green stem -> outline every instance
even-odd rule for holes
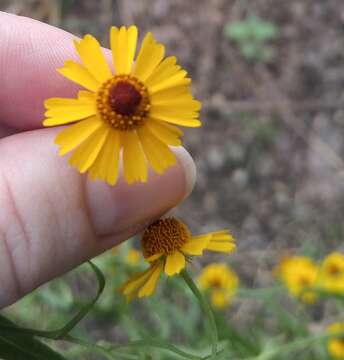
[[[181,273],[182,277],[190,289],[197,299],[203,311],[207,317],[209,322],[209,333],[211,340],[212,356],[211,358],[215,359],[217,354],[218,332],[213,312],[209,304],[196,285],[189,274],[184,269]]]

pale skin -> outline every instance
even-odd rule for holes
[[[93,182],[68,165],[67,159],[58,156],[54,138],[60,128],[42,128],[44,110],[43,100],[50,97],[74,97],[79,88],[56,72],[56,68],[61,67],[66,59],[77,59],[72,43],[73,35],[48,25],[26,18],[0,12],[0,222],[0,308],[11,304],[40,285],[72,269],[81,263],[99,254],[139,232],[148,224],[177,205],[191,192],[195,178],[195,167],[190,155],[182,148],[175,149],[179,163],[161,176],[150,174],[148,182],[143,184],[128,185],[122,180],[114,187],[98,181]]]

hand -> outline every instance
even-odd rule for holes
[[[68,165],[66,158],[59,157],[54,141],[58,128],[42,128],[44,99],[51,97],[74,97],[78,88],[56,72],[56,68],[62,66],[64,61],[76,57],[72,42],[73,35],[37,21],[0,12],[0,230],[0,307],[6,306],[41,284],[71,269],[86,260],[121,242],[141,230],[150,222],[175,206],[189,194],[194,184],[195,168],[192,159],[183,148],[176,150],[178,164],[161,176],[151,174],[146,184],[128,185],[121,181],[115,188],[100,182],[92,182]]]

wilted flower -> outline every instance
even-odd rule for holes
[[[198,256],[202,255],[204,250],[228,253],[232,252],[235,248],[234,239],[227,230],[218,231],[196,236],[193,236],[187,226],[182,222],[174,218],[159,219],[144,231],[141,241],[142,252],[145,259],[150,263],[150,267],[145,271],[134,276],[123,285],[120,290],[126,296],[129,301],[136,297],[150,296],[154,291],[161,273],[165,271],[165,275],[172,276],[179,273],[185,268],[187,259],[191,256]]]
[[[332,337],[328,340],[328,346],[327,344],[329,354],[334,358],[343,360],[344,358],[344,336],[337,337],[336,336]],[[328,327],[327,331],[329,334],[334,333],[344,333],[344,322],[337,322],[332,324]]]
[[[62,130],[55,141],[60,147],[60,155],[74,152],[68,161],[82,173],[89,171],[91,178],[95,179],[99,178],[113,185],[117,182],[120,165],[122,163],[124,178],[129,184],[137,181],[146,182],[148,174],[148,162],[156,173],[160,174],[177,162],[175,156],[168,146],[181,146],[182,131],[174,125],[197,127],[201,125],[198,119],[201,104],[193,98],[190,89],[191,79],[187,77],[186,71],[176,64],[176,59],[173,55],[165,58],[165,47],[156,41],[151,33],[146,34],[135,61],[135,57],[138,32],[135,26],[119,28],[111,27],[110,38],[114,71],[110,68],[98,41],[89,34],[74,43],[81,60],[81,64],[72,60],[66,61],[63,67],[58,70],[62,75],[86,89],[79,92],[77,99],[61,98],[51,98],[45,101],[46,112],[43,124],[47,126],[74,124]]]
[[[310,304],[314,303],[316,299],[316,294],[312,289],[315,285],[317,280],[318,272],[318,267],[310,258],[301,256],[293,256],[284,258],[274,271],[276,275],[284,284],[292,295],[300,299],[304,302]]]
[[[239,282],[237,275],[231,269],[227,264],[223,263],[214,263],[206,266],[202,271],[198,279],[198,283],[203,291],[209,292],[211,301],[214,307],[221,309],[227,306],[231,301],[237,290]]]

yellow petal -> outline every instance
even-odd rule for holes
[[[59,154],[63,155],[72,150],[85,140],[100,127],[103,123],[99,118],[94,116],[88,119],[83,120],[66,128],[59,133],[56,138],[55,141],[56,144],[60,145],[60,149]]]
[[[138,129],[138,133],[146,158],[156,173],[161,174],[168,168],[176,164],[176,158],[173,152],[169,149],[167,145],[162,142],[153,135],[148,128],[144,126]]]
[[[143,272],[135,275],[132,277],[124,284],[122,286],[119,290],[122,293],[127,296],[127,300],[130,301],[136,296],[138,291],[145,283],[150,277],[153,272],[154,272],[155,268],[151,266],[150,268]]]
[[[147,165],[143,150],[140,144],[138,136],[135,132],[131,131],[123,132],[122,136],[123,150],[123,166],[124,176],[128,184],[134,183],[136,181],[146,182],[148,174]]]
[[[235,241],[234,237],[230,234],[228,230],[219,230],[221,231],[212,232],[208,234],[212,235],[212,241],[224,241],[235,242]]]
[[[200,120],[193,118],[197,116],[196,114],[189,118],[182,118],[178,116],[172,115],[150,114],[151,117],[156,120],[165,121],[174,124],[187,127],[198,127],[202,125],[203,124],[199,121]]]
[[[63,109],[67,108],[68,110],[76,108],[94,105],[94,100],[92,99],[80,98],[82,99],[66,98],[50,98],[46,100],[45,100],[44,104],[45,108],[49,110],[56,109]],[[90,94],[92,93],[86,92]]]
[[[140,80],[144,82],[151,75],[154,70],[162,60],[164,56],[165,50],[163,45],[155,41],[151,33],[147,33],[144,39],[140,50],[134,67],[133,74],[135,76]]]
[[[86,118],[96,114],[96,110],[94,104],[83,104],[85,105],[67,106],[64,108],[57,108],[51,109],[45,112],[45,116],[48,118],[42,123],[46,126],[58,125],[65,124]]]
[[[155,119],[149,119],[151,120],[147,121],[146,126],[152,133],[152,134],[160,140],[167,145],[178,146],[182,144],[180,139],[178,138],[183,135],[183,132],[176,127],[163,122],[154,120]]]
[[[205,234],[207,235],[203,235],[192,237],[191,241],[186,242],[182,249],[183,252],[188,254],[191,255],[197,255],[197,256],[201,255],[211,239],[211,235]]]
[[[191,86],[185,85],[184,86],[180,86],[169,88],[150,94],[151,102],[152,103],[157,103],[166,101],[170,101],[172,99],[183,98],[181,99],[188,98],[192,98],[190,87]]]
[[[108,125],[104,124],[97,130],[85,141],[76,149],[71,157],[70,156],[69,162],[72,166],[76,167],[83,174],[94,162],[103,146],[106,139],[109,133],[110,129]]]
[[[132,66],[135,54],[137,41],[137,28],[134,26],[127,28],[123,26],[119,29],[116,27],[112,27],[110,31],[110,43],[112,52],[113,62],[115,69],[117,74],[126,74],[130,73]]]
[[[151,96],[158,92],[163,91],[165,91],[172,88],[179,87],[185,87],[185,86],[190,84],[191,83],[191,79],[190,78],[186,78],[187,73],[183,70],[179,70],[175,75],[170,77],[163,81],[151,87],[150,86],[149,92]]]
[[[163,267],[163,263],[159,261],[155,267],[154,265],[154,269],[151,273],[149,278],[148,279],[139,291],[138,293],[138,297],[140,298],[152,295],[156,289],[157,283],[161,274]]]
[[[158,259],[162,256],[162,253],[158,253],[156,254],[155,254],[145,259],[146,260],[149,262],[153,262]]]
[[[152,100],[151,107],[154,111],[165,111],[165,109],[175,109],[173,110],[192,112],[199,111],[201,108],[201,103],[198,101],[193,99],[191,96],[180,99],[173,99],[157,102],[153,102]]]
[[[57,71],[67,78],[91,91],[95,91],[99,88],[100,84],[89,72],[86,68],[79,64],[73,61],[66,61],[62,68],[57,69]]]
[[[170,56],[163,60],[156,68],[153,72],[147,79],[145,82],[146,86],[149,87],[156,85],[160,82],[161,82],[176,74],[180,69],[180,66],[176,65],[176,57],[172,56]]]
[[[178,273],[184,268],[185,268],[185,256],[181,253],[179,251],[175,251],[172,255],[168,255],[166,259],[165,270],[164,268],[165,272],[169,277]]]
[[[59,98],[50,98],[45,101],[45,106],[48,110],[44,114],[48,118],[44,120],[43,125],[48,126],[60,125],[65,124],[86,118],[91,116],[96,113],[95,102],[87,99],[81,99]]]
[[[97,158],[94,163],[90,169],[90,177],[94,180],[98,178],[105,181],[111,185],[115,185],[117,181],[118,177],[119,170],[120,150],[121,143],[120,142],[120,133],[114,130],[111,130]]]
[[[84,65],[89,72],[97,81],[102,83],[112,77],[112,73],[111,72],[108,64],[105,58],[99,43],[94,37],[88,34],[84,38],[79,41],[74,42],[75,46]]]
[[[232,252],[236,247],[236,245],[235,244],[231,242],[215,241],[210,241],[207,246],[206,249],[212,251],[228,253]]]
[[[95,93],[88,91],[84,90],[80,90],[78,93],[78,99],[85,101],[95,101],[96,95]]]

